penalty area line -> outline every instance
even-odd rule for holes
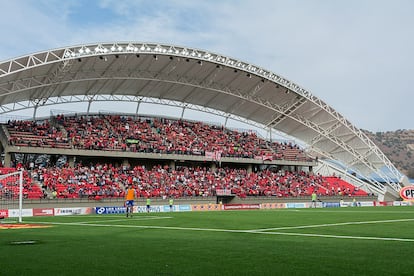
[[[336,226],[351,225],[372,224],[386,223],[403,222],[414,221],[414,219],[395,219],[393,220],[386,220],[366,221],[347,222],[339,223],[324,224],[308,225],[297,226],[281,227],[272,228],[258,229],[250,230],[248,231],[255,232],[261,232],[279,230],[288,230],[297,229],[314,228],[327,227]]]
[[[77,226],[100,227],[107,227],[130,228],[153,229],[175,230],[190,231],[222,232],[239,233],[270,235],[298,236],[307,237],[331,238],[342,239],[370,240],[390,241],[409,242],[414,242],[414,239],[402,238],[377,237],[363,236],[352,236],[330,235],[321,234],[303,233],[276,232],[264,232],[248,230],[217,229],[211,228],[172,227],[166,226],[144,226],[136,225],[96,224],[74,223],[44,222],[36,222],[42,224],[62,225]]]

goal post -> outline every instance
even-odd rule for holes
[[[23,170],[17,171],[5,174],[0,174],[0,223],[3,222],[9,223],[10,222],[22,222],[23,200]]]

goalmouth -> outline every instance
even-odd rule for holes
[[[23,170],[18,171],[0,175],[0,223],[22,222],[22,216],[23,194]]]

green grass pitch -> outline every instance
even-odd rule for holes
[[[47,228],[19,229],[0,229],[0,275],[275,275],[412,275],[414,250],[414,207],[364,207],[359,208],[289,209],[209,212],[187,212],[135,214],[133,218],[127,218],[123,215],[98,215],[24,218],[23,223],[35,223],[51,225]]]

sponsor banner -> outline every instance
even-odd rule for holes
[[[255,161],[256,160],[271,161],[273,160],[273,156],[271,155],[264,155],[260,156],[254,156]]]
[[[150,212],[153,213],[164,212],[164,210],[163,206],[159,205],[153,205],[155,206],[150,206]],[[147,212],[147,207],[145,206],[134,206],[134,213],[143,213]]]
[[[219,161],[221,160],[221,156],[222,152],[220,151],[213,151],[215,152],[206,151],[205,154],[205,158],[208,159],[212,159],[214,161]]]
[[[54,208],[34,208],[33,211],[33,216],[54,216]]]
[[[412,204],[412,202],[410,201],[394,201],[393,204],[393,206],[411,206]]]
[[[140,141],[136,139],[126,139],[125,142],[129,144],[138,144]]]
[[[55,216],[74,215],[79,215],[92,214],[93,212],[93,208],[91,207],[79,207],[75,208],[54,208],[54,214]]]
[[[198,204],[194,205],[191,205],[191,210],[194,211],[218,211],[222,209],[222,205],[218,204]]]
[[[400,191],[400,195],[403,200],[409,201],[414,200],[414,186],[406,186],[408,187],[403,187]]]
[[[359,202],[359,206],[364,207],[370,207],[374,206],[374,202],[370,201],[371,202]]]
[[[9,216],[8,213],[8,210],[6,209],[0,209],[0,216],[2,216],[6,218],[10,217]]]
[[[126,212],[126,207],[112,206],[108,207],[95,207],[95,213],[100,215],[105,214],[125,214]]]
[[[394,202],[389,202],[381,201],[376,205],[381,206],[393,206]]]
[[[261,205],[261,209],[273,209],[286,208],[286,204],[284,203],[261,203],[263,204],[259,204]]]
[[[191,205],[173,205],[173,207],[172,211],[176,212],[178,211],[180,212],[191,211]],[[170,206],[168,205],[164,205],[163,207],[162,205],[162,211],[160,212],[170,212]]]
[[[172,208],[173,206],[172,210],[171,210],[169,205],[164,205],[163,208],[163,212],[177,211],[179,205],[173,205]]]
[[[340,207],[352,207],[353,203],[351,202],[340,202]]]
[[[286,203],[286,208],[306,208],[310,206],[309,204],[305,203]],[[318,205],[317,207],[319,207]]]
[[[341,207],[340,203],[338,202],[323,202],[322,205],[324,208],[332,208]]]
[[[9,209],[8,212],[8,217],[19,217],[19,209]],[[22,209],[22,217],[32,217],[33,215],[33,210],[31,209]]]
[[[191,205],[178,205],[178,210],[181,211],[185,212],[187,211],[191,211]]]
[[[230,189],[216,189],[216,192],[217,196],[231,196],[232,194]]]
[[[260,204],[225,204],[224,206],[223,204],[224,210],[239,210],[256,209],[260,209]]]

